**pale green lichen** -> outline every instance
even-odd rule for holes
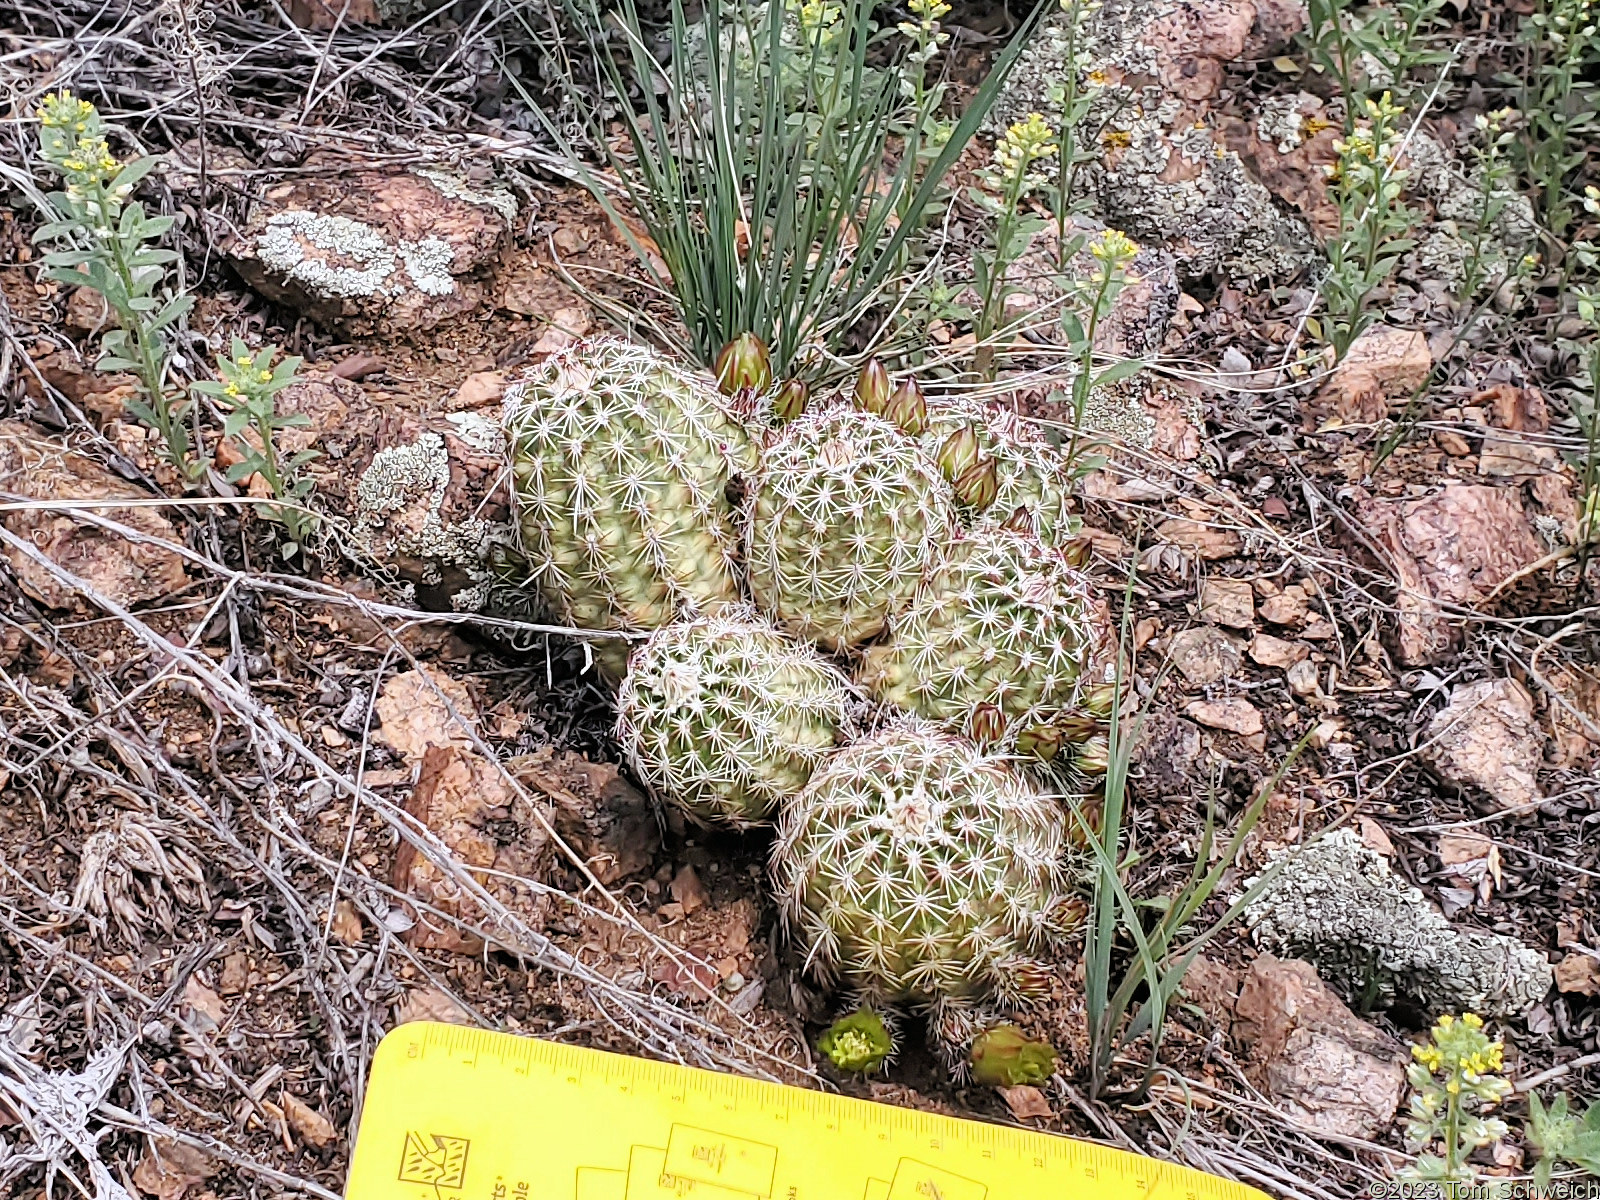
[[[1197,275],[1220,269],[1237,279],[1291,273],[1312,261],[1316,250],[1304,223],[1276,209],[1267,190],[1249,174],[1236,153],[1225,148],[1210,126],[1194,123],[1192,107],[1148,80],[1160,77],[1157,49],[1141,39],[1153,23],[1177,11],[1179,5],[1141,0],[1106,0],[1089,19],[1078,63],[1067,65],[1066,13],[1055,15],[1023,53],[989,121],[994,131],[1033,110],[1058,124],[1061,113],[1060,77],[1072,69],[1085,79],[1094,70],[1130,82],[1105,84],[1078,130],[1081,145],[1106,148],[1081,174],[1084,188],[1095,195],[1101,219],[1140,240],[1167,244],[1186,274]]]
[[[506,444],[503,428],[498,422],[472,410],[448,414],[445,418],[451,425],[462,442],[471,449],[479,452],[500,456],[505,452]]]
[[[1537,226],[1531,201],[1518,192],[1505,188],[1485,189],[1479,168],[1466,168],[1446,146],[1420,129],[1412,132],[1406,148],[1407,190],[1412,196],[1432,202],[1435,220],[1412,253],[1407,273],[1422,278],[1437,278],[1453,289],[1466,280],[1469,263],[1476,252],[1483,283],[1500,279],[1536,239]],[[1482,221],[1486,212],[1493,214],[1487,222]]]
[[[518,214],[518,205],[514,196],[503,188],[493,187],[484,191],[479,191],[460,178],[444,171],[433,168],[419,167],[413,173],[426,180],[445,196],[479,206],[489,208],[501,215],[508,224],[515,222]]]
[[[1256,132],[1261,141],[1273,144],[1280,154],[1288,154],[1304,143],[1304,116],[1299,95],[1265,97],[1260,103],[1256,121]]]
[[[449,244],[437,238],[390,243],[372,226],[342,215],[327,215],[296,209],[272,214],[256,242],[255,253],[261,264],[318,297],[392,297],[405,289],[405,280],[397,277],[402,265],[412,287],[428,296],[452,295],[457,286],[450,272],[453,254]]]
[[[1097,434],[1139,449],[1148,449],[1152,443],[1157,424],[1140,402],[1146,388],[1143,382],[1136,377],[1093,389],[1085,403],[1082,427],[1086,433]]]
[[[459,521],[446,521],[442,511],[450,479],[449,453],[442,436],[429,430],[411,444],[387,448],[377,453],[357,484],[355,531],[359,547],[383,561],[398,555],[419,559],[423,565],[423,582],[434,586],[443,579],[443,566],[464,568],[477,585],[463,590],[451,601],[460,610],[486,599],[488,574],[485,567],[492,544],[509,539],[509,527],[472,517]],[[422,508],[421,522],[393,522],[391,515],[420,504]],[[381,536],[386,546],[377,545]]]
[[[1453,926],[1420,891],[1392,872],[1386,859],[1364,845],[1353,830],[1340,829],[1310,844],[1278,852],[1270,865],[1278,869],[1243,914],[1255,941],[1263,950],[1307,959],[1351,1003],[1364,1008],[1404,1000],[1431,1014],[1471,1011],[1488,1016],[1519,1017],[1546,996],[1554,977],[1545,954],[1509,936]],[[1242,886],[1246,893],[1258,880],[1251,879]]]

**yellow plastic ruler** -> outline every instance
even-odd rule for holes
[[[375,1058],[346,1193],[347,1200],[1088,1200],[1266,1200],[1260,1192],[1188,1169],[1066,1138],[916,1112],[816,1092],[507,1035],[421,1022],[405,1024],[384,1037]]]

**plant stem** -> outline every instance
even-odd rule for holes
[[[186,460],[189,448],[187,434],[179,422],[175,422],[165,395],[162,357],[158,354],[154,338],[146,328],[142,315],[124,307],[118,309],[118,317],[137,350],[140,378],[157,428],[167,445],[176,465],[189,477],[193,477],[192,468]],[[133,297],[135,284],[117,228],[111,227],[105,240],[110,248],[112,263],[126,296]],[[102,214],[109,214],[111,196],[102,184],[96,184],[96,202]]]

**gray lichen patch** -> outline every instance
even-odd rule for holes
[[[1497,280],[1536,242],[1537,226],[1531,202],[1525,196],[1507,188],[1487,188],[1479,168],[1465,166],[1445,145],[1421,130],[1415,130],[1405,149],[1406,188],[1411,197],[1432,203],[1435,222],[1412,253],[1407,273],[1420,278],[1436,278],[1453,288],[1466,281],[1473,258],[1477,258],[1481,283]]]
[[[1081,144],[1099,153],[1080,175],[1083,188],[1095,197],[1101,219],[1140,240],[1169,246],[1187,276],[1221,269],[1237,280],[1295,271],[1315,258],[1314,242],[1303,222],[1276,209],[1269,193],[1210,127],[1204,102],[1187,99],[1168,78],[1191,49],[1173,29],[1184,19],[1184,4],[1141,0],[1106,0],[1089,21],[1075,62],[1069,63],[1064,13],[1049,21],[1022,55],[990,123],[994,133],[1033,110],[1056,125],[1062,117],[1061,79],[1071,70],[1085,86],[1096,85],[1096,99],[1077,132]],[[1216,59],[1207,59],[1198,70],[1219,68]]]
[[[255,244],[255,254],[264,266],[312,293],[328,297],[392,297],[408,285],[430,296],[448,296],[457,289],[450,271],[452,252],[448,244],[434,237],[415,242],[388,242],[376,228],[348,217],[296,209],[273,214]],[[403,265],[406,277],[396,277]]]
[[[501,425],[473,410],[449,414],[445,417],[465,444],[474,450],[499,455],[506,453],[507,442]]]
[[[424,584],[437,584],[443,576],[443,567],[462,568],[477,582],[487,581],[486,563],[491,545],[506,530],[476,516],[453,522],[445,518],[443,509],[451,480],[449,453],[443,437],[428,430],[410,444],[388,448],[377,453],[357,484],[355,529],[362,550],[386,561],[400,555],[424,563]],[[474,587],[457,594],[451,602],[459,608],[482,597],[483,589]]]
[[[1258,947],[1279,955],[1306,958],[1352,1005],[1386,1005],[1400,998],[1432,1014],[1467,1011],[1500,1018],[1519,1016],[1542,999],[1553,983],[1553,972],[1544,954],[1511,937],[1453,926],[1417,889],[1392,872],[1385,858],[1363,845],[1353,830],[1341,829],[1306,846],[1279,852],[1274,861],[1280,868],[1243,914]],[[1258,881],[1252,878],[1243,885],[1246,891]]]
[[[447,172],[433,168],[420,167],[415,169],[414,173],[429,182],[443,195],[469,203],[490,208],[503,217],[508,224],[515,222],[518,214],[518,205],[514,196],[504,188],[494,187],[480,191],[458,177]]]
[[[1280,154],[1287,154],[1304,142],[1304,115],[1299,95],[1264,97],[1259,107],[1256,122],[1257,135],[1262,141],[1274,144]]]
[[[1099,435],[1142,450],[1149,450],[1154,438],[1157,423],[1140,402],[1145,387],[1138,379],[1126,379],[1093,389],[1085,402],[1082,423],[1083,432]]]

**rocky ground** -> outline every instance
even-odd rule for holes
[[[1228,823],[1306,740],[1209,911],[1213,918],[1277,852],[1336,829],[1326,866],[1286,890],[1338,896],[1342,928],[1271,890],[1191,969],[1153,1087],[1134,1102],[1089,1100],[1075,1082],[1086,1039],[1074,949],[1060,952],[1055,995],[1024,1020],[1063,1051],[1063,1070],[1044,1088],[959,1087],[914,1040],[881,1080],[841,1079],[813,1050],[833,1010],[780,937],[764,887],[764,835],[706,834],[658,811],[619,765],[608,697],[579,641],[530,611],[483,616],[482,550],[510,531],[499,404],[521,369],[632,309],[671,321],[603,212],[516,121],[483,102],[492,39],[468,16],[441,34],[345,29],[314,4],[293,14],[337,51],[304,59],[274,40],[254,63],[195,85],[249,134],[222,138],[204,122],[150,123],[139,136],[169,156],[151,203],[173,213],[195,291],[187,354],[246,332],[307,359],[279,407],[302,415],[327,536],[310,561],[280,559],[274,534],[219,477],[186,493],[125,405],[134,381],[92,368],[105,313],[95,294],[40,279],[27,191],[8,168],[0,227],[0,985],[0,1180],[20,1199],[47,1195],[58,1169],[98,1196],[339,1195],[372,1048],[395,1023],[422,1018],[480,1024],[1087,1137],[1191,1164],[1286,1197],[1351,1196],[1410,1161],[1399,1129],[1407,1048],[1443,1010],[1490,1016],[1514,1081],[1594,1093],[1600,953],[1592,896],[1600,705],[1593,575],[1579,551],[1570,421],[1551,385],[1571,367],[1548,322],[1558,281],[1532,278],[1469,336],[1437,262],[1459,143],[1497,67],[1485,57],[1418,130],[1428,232],[1383,299],[1384,318],[1334,370],[1301,365],[1326,198],[1333,134],[1306,122],[1333,101],[1275,64],[1304,15],[1291,3],[1198,3],[1128,11],[1101,48],[1107,71],[1157,97],[1103,145],[1094,180],[1100,216],[1147,247],[1103,344],[1153,364],[1093,412],[1108,458],[1077,499],[1105,597],[1127,613],[1140,705],[1130,883],[1156,897],[1186,877],[1209,805]],[[13,113],[61,78],[137,111],[142,87],[180,89],[176,73],[129,81],[150,54],[136,21],[98,67],[70,36],[106,16],[65,6],[0,37]],[[303,123],[277,72],[314,62],[341,90],[329,124]],[[1048,429],[1067,413],[1022,356],[994,399]],[[999,20],[958,11],[957,65],[981,62]],[[1516,1133],[1480,1154],[1486,1175],[1523,1176],[1532,1153]],[[208,34],[219,57],[269,19],[228,8]],[[1050,74],[1046,32],[1007,102],[1028,110]],[[1388,947],[1382,968],[1353,962],[1374,945]]]

